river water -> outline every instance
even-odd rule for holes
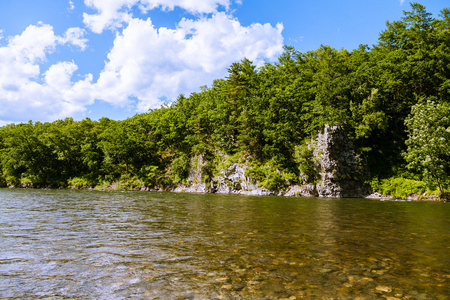
[[[167,193],[0,189],[0,299],[287,299],[450,299],[450,204],[431,202],[400,202],[363,199],[344,199],[257,197],[226,195],[202,195]]]

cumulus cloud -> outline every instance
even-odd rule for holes
[[[59,41],[64,44],[64,43],[68,43],[78,47],[82,50],[84,50],[87,46],[88,39],[84,38],[84,36],[86,32],[85,30],[78,27],[73,27],[66,30],[64,37],[60,38]]]
[[[98,14],[90,14],[84,13],[83,16],[84,23],[95,33],[101,33],[106,29],[114,29],[121,28],[123,24],[131,21],[132,15],[129,11],[133,6],[138,5],[142,12],[146,12],[153,9],[160,8],[163,10],[172,10],[176,7],[179,7],[192,13],[196,14],[209,13],[213,13],[217,11],[218,6],[222,6],[228,8],[230,4],[230,0],[204,0],[200,1],[196,0],[84,0],[87,6],[97,10]]]
[[[139,112],[158,107],[165,101],[174,100],[180,94],[188,94],[211,82],[226,75],[226,68],[245,57],[260,65],[265,61],[275,59],[282,51],[283,41],[282,32],[283,28],[282,24],[273,25],[256,23],[249,26],[244,26],[228,12],[218,12],[218,6],[228,7],[231,0],[85,0],[85,4],[96,9],[98,14],[84,16],[84,22],[92,31],[101,33],[105,28],[117,28],[114,42],[96,82],[92,74],[86,74],[83,79],[73,80],[78,67],[74,61],[54,63],[47,69],[41,71],[41,67],[51,53],[60,46],[69,44],[85,51],[88,45],[85,30],[77,27],[68,28],[62,36],[55,35],[52,26],[44,24],[31,25],[20,35],[8,38],[6,46],[0,46],[0,124],[11,121],[25,121],[30,119],[44,121],[73,116],[82,112],[96,100],[102,100],[116,106],[135,106]],[[181,19],[175,29],[156,28],[150,19],[144,20],[132,16],[130,12],[134,5],[138,5],[142,11],[158,8],[168,11],[176,6],[199,14],[189,19]],[[120,25],[125,27],[119,30]]]
[[[88,76],[83,80],[74,83],[70,80],[77,67],[74,62],[61,62],[51,66],[41,77],[40,64],[46,60],[48,54],[53,52],[58,44],[71,43],[82,46],[78,35],[71,35],[72,30],[64,37],[55,36],[52,26],[43,24],[28,26],[22,34],[9,38],[7,46],[0,47],[0,107],[0,120],[10,120],[16,118],[23,120],[30,119],[48,120],[72,115],[76,112],[83,111],[85,106],[91,101],[91,97],[80,98],[76,96],[92,81],[92,76]]]
[[[195,0],[141,0],[135,2],[139,2],[141,10],[145,11],[150,10],[157,8],[160,8],[164,10],[172,10],[176,7],[179,7],[190,12],[195,14],[200,13],[212,13],[217,12],[217,7],[222,6],[228,9],[230,4],[230,0],[205,0],[201,1]]]
[[[37,26],[31,25],[26,28],[24,32],[20,35],[15,36],[9,40],[8,49],[9,55],[22,62],[35,63],[44,60],[47,53],[53,51],[57,43],[57,38],[54,33],[52,25],[40,24]]]
[[[130,13],[122,10],[126,9],[130,9],[135,3],[136,5],[137,0],[85,0],[85,4],[90,7],[98,11],[98,14],[91,14],[83,13],[83,20],[86,26],[96,33],[102,33],[106,29],[120,28],[124,22],[128,22],[132,18]]]
[[[122,34],[117,34],[112,50],[108,55],[108,60],[94,88],[97,92],[95,97],[116,105],[126,105],[131,97],[138,99],[138,110],[142,111],[160,106],[162,98],[174,99],[181,93],[188,93],[197,90],[199,86],[210,83],[213,79],[223,77],[226,69],[231,63],[246,57],[260,64],[265,59],[273,59],[282,52],[283,39],[281,33],[284,27],[280,24],[274,27],[269,24],[254,24],[248,27],[242,26],[238,20],[224,13],[217,13],[209,17],[205,17],[195,20],[183,19],[174,30],[165,28],[155,28],[150,20],[132,19],[127,28],[123,30]]]

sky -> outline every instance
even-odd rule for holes
[[[386,21],[398,21],[411,6],[404,0],[155,0],[0,0],[0,125],[32,121],[48,122],[69,117],[79,120],[86,118],[97,120],[103,117],[122,120],[176,100],[180,93],[188,97],[190,93],[199,91],[201,86],[210,86],[214,79],[223,78],[227,75],[227,68],[234,62],[247,58],[259,67],[266,62],[275,63],[286,44],[301,52],[313,51],[322,45],[329,45],[337,49],[345,48],[350,51],[362,44],[375,45],[380,32],[386,28]],[[443,7],[450,7],[448,0],[422,0],[421,4],[436,18]]]

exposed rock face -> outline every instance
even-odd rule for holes
[[[318,193],[315,185],[304,185],[300,186],[296,185],[288,188],[283,195],[286,196],[294,196],[313,197],[318,197],[319,195]]]
[[[204,193],[238,194],[251,195],[274,195],[275,193],[266,189],[258,187],[258,183],[244,174],[248,167],[247,165],[236,163],[220,171],[220,175],[212,176],[210,174],[206,174],[205,170],[206,162],[202,156],[196,156],[191,161],[191,167],[187,181],[188,185],[179,185],[172,191],[179,192]],[[205,175],[211,176],[209,182],[205,182]]]
[[[202,156],[194,157],[191,161],[191,167],[186,186],[182,185],[175,188],[174,191],[181,192],[208,193],[227,193],[251,195],[317,196],[322,197],[362,197],[369,194],[363,184],[367,174],[362,166],[361,159],[355,154],[354,147],[348,137],[348,133],[343,126],[326,126],[324,129],[310,145],[313,149],[314,162],[321,178],[315,185],[291,186],[285,190],[276,192],[259,187],[258,182],[245,175],[246,171],[250,167],[241,163],[235,163],[220,171],[219,175],[206,174],[206,162]]]
[[[204,182],[205,175],[205,169],[206,163],[203,156],[197,156],[192,158],[190,163],[190,167],[189,174],[187,181],[189,186],[182,185],[178,186],[173,190],[176,192],[205,193],[209,193],[213,189],[208,184]]]
[[[188,186],[181,185],[177,187],[172,191],[179,192],[208,193],[235,194],[254,195],[274,195],[275,193],[266,189],[258,187],[258,183],[247,176],[245,176],[245,172],[248,167],[245,165],[236,163],[220,171],[220,175],[213,176],[212,180],[208,183],[202,182],[204,177],[204,169],[203,167],[205,164],[202,157],[197,157],[194,163],[191,162],[191,168],[188,179]]]
[[[316,185],[318,196],[323,197],[361,197],[367,195],[367,190],[364,186],[364,181],[367,177],[367,172],[363,166],[360,157],[355,154],[353,143],[349,140],[347,130],[341,126],[330,126],[326,125],[323,132],[318,134],[317,139],[311,143],[314,150],[315,161],[320,172],[320,176],[321,180]]]
[[[252,195],[272,195],[275,193],[266,189],[258,187],[258,183],[247,176],[245,176],[246,166],[242,164],[235,163],[229,167],[221,171],[219,176],[215,177],[213,182],[214,188],[215,193],[230,193]]]

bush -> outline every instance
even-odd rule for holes
[[[124,190],[126,191],[133,190],[139,187],[140,186],[142,186],[142,182],[135,176],[132,176],[128,174],[121,176],[118,182],[116,182],[116,190]]]
[[[145,166],[141,168],[140,172],[139,179],[145,186],[149,187],[153,187],[157,185],[158,179],[160,175],[159,167],[152,165],[148,166]]]
[[[295,182],[297,176],[290,172],[285,172],[281,171],[271,163],[264,165],[258,165],[254,163],[252,166],[252,168],[245,171],[245,175],[258,182],[258,185],[269,190],[274,191],[285,189],[289,182]]]
[[[21,187],[22,186],[29,186],[27,187],[34,186],[32,185],[36,182],[33,182],[32,178],[22,177],[20,180]]]
[[[95,189],[102,190],[106,190],[110,189],[111,183],[110,181],[100,181],[95,187]]]
[[[261,167],[254,167],[247,169],[244,174],[245,176],[249,177],[254,180],[258,182],[260,182],[264,181],[266,176],[265,173]]]
[[[260,186],[272,191],[275,191],[286,188],[286,182],[280,172],[276,170],[269,170],[266,175],[266,179],[260,183]]]
[[[174,160],[171,165],[171,176],[170,176],[174,182],[181,182],[187,178],[189,173],[190,162],[188,157],[185,153],[181,153],[180,156],[175,159]]]
[[[303,184],[307,184],[316,183],[320,176],[318,171],[316,168],[314,161],[313,152],[314,150],[308,146],[306,140],[303,144],[295,146],[294,155],[295,160],[298,165],[298,169],[300,173],[300,177],[302,178]]]
[[[20,179],[14,176],[6,176],[5,181],[7,186],[15,186],[19,184],[20,184]]]
[[[395,198],[406,198],[411,195],[422,194],[426,192],[431,193],[431,191],[427,190],[425,182],[416,180],[409,179],[398,177],[391,177],[391,178],[379,180],[378,178],[374,178],[370,183],[373,190],[380,193],[384,195],[389,195]]]
[[[96,184],[96,183],[86,178],[80,177],[75,177],[68,180],[69,187],[70,185],[72,188],[81,189],[94,187]]]

